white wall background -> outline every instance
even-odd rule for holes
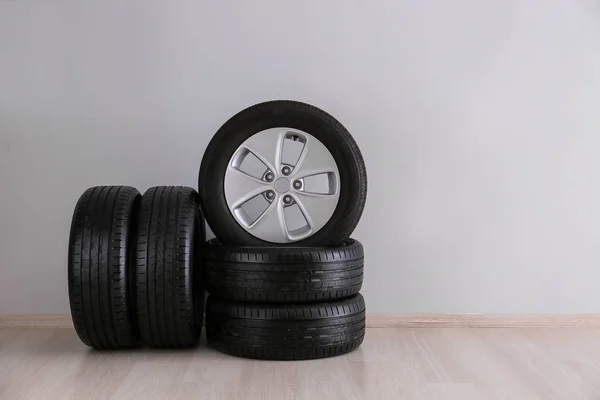
[[[367,251],[364,293],[372,312],[573,313],[600,312],[600,7],[596,1],[532,0],[483,1],[479,0],[362,1],[354,0],[158,1],[0,0],[0,313],[68,313],[66,273],[67,240],[72,210],[80,194],[90,185],[130,183],[142,191],[153,185],[180,184],[195,186],[199,161],[212,134],[233,114],[251,104],[272,99],[294,99],[311,103],[332,113],[353,133],[365,156],[369,177],[367,210],[354,236],[363,241]]]

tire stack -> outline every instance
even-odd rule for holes
[[[199,187],[201,203],[209,225],[217,237],[207,243],[203,252],[205,263],[205,280],[209,295],[206,311],[206,331],[209,346],[228,354],[249,358],[283,360],[313,359],[342,354],[357,348],[362,342],[365,331],[365,302],[359,293],[363,278],[363,246],[357,241],[349,238],[361,215],[366,199],[366,173],[363,159],[355,142],[346,129],[330,115],[317,108],[297,102],[277,101],[255,105],[239,113],[224,124],[209,143],[200,168]],[[267,209],[254,221],[247,221],[245,212],[236,207],[245,193],[236,189],[242,187],[252,196],[257,193],[267,201]],[[309,229],[289,228],[285,209],[297,204]],[[239,175],[247,157],[258,158],[263,167]],[[312,190],[309,178],[325,174],[327,184]],[[286,158],[287,145],[300,148],[299,154]],[[274,223],[264,219],[277,216]],[[261,224],[267,224],[271,229],[262,229]]]
[[[359,293],[363,278],[363,246],[350,236],[359,221],[366,199],[366,174],[364,162],[355,141],[340,123],[324,111],[306,104],[288,101],[274,101],[256,105],[237,114],[223,125],[210,142],[200,166],[198,192],[186,187],[152,187],[142,197],[134,188],[119,186],[94,187],[86,191],[77,204],[71,230],[69,261],[69,289],[73,319],[77,333],[84,343],[95,348],[123,348],[141,343],[154,347],[178,348],[196,345],[202,326],[205,288],[209,294],[206,306],[206,335],[209,346],[227,354],[256,359],[293,360],[321,358],[350,352],[361,344],[365,334],[365,302]],[[201,209],[216,238],[205,242],[204,220]]]
[[[205,255],[206,263],[205,267],[209,294],[206,315],[208,344],[219,351],[236,356],[261,359],[286,360],[312,359],[343,354],[357,348],[362,342],[365,330],[365,305],[363,297],[358,293],[362,284],[363,254],[362,244],[353,240],[349,240],[341,246],[330,248],[307,247],[301,248],[267,247],[241,247],[217,245],[215,241],[209,242]]]

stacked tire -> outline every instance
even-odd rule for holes
[[[206,310],[206,331],[209,346],[228,354],[248,358],[282,360],[313,359],[343,354],[356,348],[362,343],[365,332],[365,301],[359,293],[363,279],[364,252],[361,243],[349,237],[360,219],[366,199],[366,171],[359,149],[347,130],[330,115],[317,108],[298,102],[276,101],[256,105],[239,113],[223,125],[209,144],[201,165],[199,177],[200,200],[208,223],[217,238],[207,242],[203,249],[205,282],[209,294]],[[245,203],[258,203],[257,199],[264,204],[264,209],[244,209]],[[288,146],[296,149],[296,154],[286,151]]]
[[[200,250],[205,238],[205,224],[200,211],[198,194],[195,190],[185,187],[157,187],[149,189],[142,197],[135,188],[123,186],[101,186],[88,189],[80,198],[74,212],[69,243],[68,277],[71,312],[75,330],[83,343],[97,349],[119,349],[144,344],[152,347],[171,348],[190,347],[197,343],[202,325],[204,294],[201,278],[201,258],[196,249]]]
[[[142,198],[136,236],[135,273],[136,294],[135,301],[139,329],[142,341],[147,345],[160,348],[174,348],[189,347],[196,344],[201,331],[205,296],[201,279],[201,259],[199,251],[205,240],[205,224],[200,211],[198,193],[191,188],[169,186],[149,188]]]
[[[240,112],[223,125],[210,142],[200,167],[198,192],[188,187],[164,186],[151,188],[142,196],[135,188],[124,186],[101,186],[88,189],[79,199],[73,216],[69,246],[68,276],[71,311],[76,333],[86,345],[99,349],[113,349],[144,345],[162,348],[190,347],[198,343],[205,310],[207,344],[221,352],[248,358],[286,360],[313,359],[343,354],[356,348],[362,343],[365,332],[365,302],[359,292],[363,281],[364,252],[361,243],[350,237],[360,218],[366,199],[366,170],[358,146],[345,128],[331,116],[318,108],[298,102],[274,101],[256,105]],[[205,242],[205,218],[217,238]],[[205,289],[210,293],[204,311]]]

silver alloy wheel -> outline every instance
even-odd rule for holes
[[[331,153],[317,138],[305,132],[291,128],[279,127],[261,131],[251,136],[238,147],[229,161],[225,174],[224,189],[227,206],[239,224],[252,235],[262,240],[274,243],[286,243],[295,242],[311,236],[317,232],[329,221],[337,206],[340,193],[340,181],[338,167]]]

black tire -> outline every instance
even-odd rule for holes
[[[137,234],[137,257],[136,261],[137,307],[140,334],[144,343],[152,347],[167,348],[176,348],[189,347],[196,344],[202,327],[202,321],[204,294],[200,280],[201,274],[201,256],[198,252],[205,239],[204,222],[200,211],[197,192],[189,187],[163,186],[149,189],[143,196]]]
[[[361,294],[338,302],[298,305],[248,304],[220,300],[211,294],[208,299],[206,314],[206,328],[208,345],[224,353],[240,357],[271,360],[300,360],[322,358],[344,354],[355,349],[362,343],[365,332],[365,304]]]
[[[207,291],[221,298],[249,302],[289,303],[331,301],[351,297],[357,294],[362,286],[364,257],[363,247],[360,242],[350,239],[341,246],[334,248],[310,247],[246,247],[224,246],[214,239],[206,243],[203,253],[205,261],[204,269]]]
[[[76,332],[81,341],[88,346],[98,349],[115,349],[131,347],[137,343],[137,330],[135,322],[134,308],[130,303],[132,292],[132,280],[130,274],[132,267],[133,231],[140,201],[140,194],[135,188],[122,186],[100,186],[87,189],[76,204],[70,232],[68,263],[68,284],[71,314]]]
[[[333,156],[340,172],[340,197],[336,208],[331,218],[319,231],[302,240],[287,244],[278,243],[279,246],[291,245],[296,246],[336,246],[348,239],[358,223],[365,205],[367,189],[367,180],[364,160],[356,143],[348,131],[334,118],[322,110],[310,105],[293,101],[271,101],[255,105],[240,112],[225,123],[214,136],[206,149],[199,172],[199,190],[202,206],[209,226],[222,243],[229,245],[265,246],[272,243],[260,239],[252,235],[240,226],[228,208],[224,192],[224,181],[226,169],[230,159],[240,145],[251,136],[263,130],[275,127],[284,127],[296,129],[309,133],[322,142]]]

